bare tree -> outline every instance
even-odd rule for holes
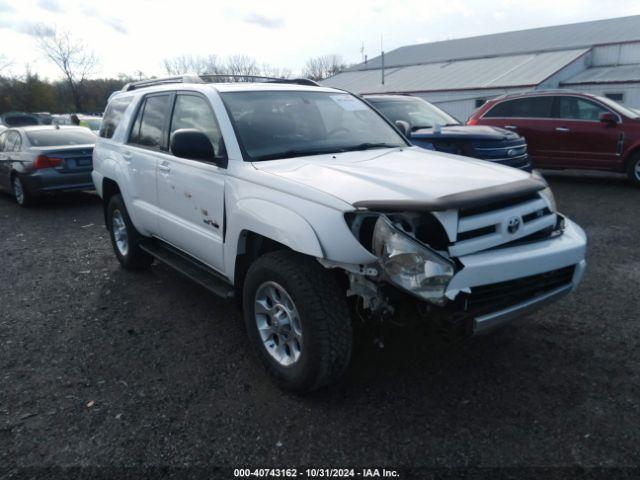
[[[303,76],[316,81],[322,80],[338,73],[343,70],[347,66],[341,56],[333,54],[334,55],[326,55],[312,58],[307,61],[303,70]]]
[[[44,55],[62,71],[72,96],[73,102],[77,111],[83,111],[82,102],[84,84],[88,77],[95,72],[99,62],[94,53],[88,49],[82,40],[74,39],[68,31],[53,30],[49,27],[37,27],[34,32],[39,48]]]
[[[272,66],[268,64],[264,63],[261,68],[261,74],[268,77],[281,78],[286,79],[291,77],[292,73],[291,69],[285,68],[281,68]]]
[[[219,60],[217,55],[198,56],[190,55],[181,55],[171,58],[165,59],[163,62],[166,73],[170,75],[195,74],[203,74],[207,73],[211,74],[224,73],[224,69]]]
[[[4,55],[0,55],[0,75],[2,75],[7,69],[13,65],[13,61]]]
[[[226,73],[230,75],[245,75],[249,76],[254,75],[260,75],[260,69],[255,59],[246,55],[234,55],[229,57],[228,57],[225,63],[226,69]]]

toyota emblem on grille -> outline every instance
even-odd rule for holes
[[[510,234],[514,234],[515,233],[519,230],[521,223],[521,221],[519,217],[513,217],[508,220],[507,227],[507,229]]]
[[[510,157],[512,157],[516,155],[517,153],[518,152],[514,149],[509,149],[507,152],[507,156]]]

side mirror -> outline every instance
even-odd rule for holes
[[[411,135],[411,127],[409,123],[405,121],[401,120],[397,120],[396,122],[395,120],[395,125],[408,139]]]
[[[613,113],[609,112],[604,112],[599,115],[599,121],[606,124],[613,125],[618,123],[618,119],[617,118]]]
[[[223,167],[226,166],[226,157],[216,157],[213,145],[207,136],[202,131],[195,129],[179,129],[172,134],[170,142],[170,151],[177,157],[194,160],[211,162]]]

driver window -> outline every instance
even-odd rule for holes
[[[205,133],[213,145],[216,155],[220,155],[221,134],[213,112],[207,100],[199,96],[181,94],[177,96],[171,123],[170,136],[178,129],[196,129]]]
[[[609,112],[606,109],[590,101],[577,97],[566,96],[566,97],[559,97],[559,118],[566,119],[571,119],[593,121],[599,121],[599,117],[601,113]]]

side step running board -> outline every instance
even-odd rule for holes
[[[139,247],[151,255],[160,262],[164,263],[215,294],[223,298],[228,299],[234,297],[234,287],[222,276],[207,266],[169,245],[163,242],[157,240],[142,244]]]

